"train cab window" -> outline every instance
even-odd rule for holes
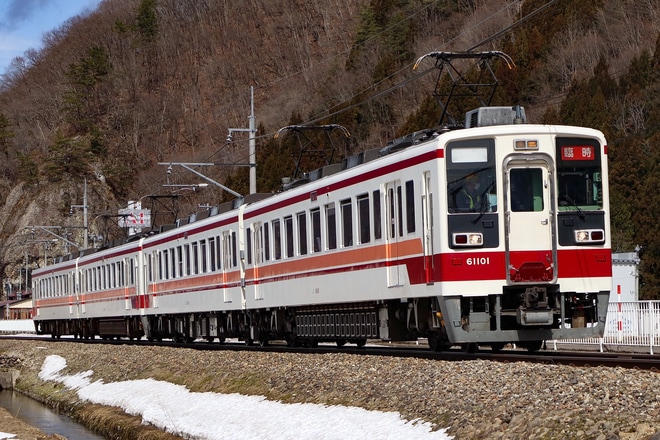
[[[325,204],[326,228],[326,245],[328,250],[336,249],[337,245],[336,215],[335,210],[335,204]]]
[[[298,235],[298,249],[299,255],[307,255],[307,221],[306,212],[301,212],[296,214],[297,219]]]
[[[350,199],[340,201],[341,220],[342,230],[342,246],[345,247],[352,246],[353,242],[352,215],[352,205]]]
[[[592,211],[602,209],[602,176],[600,145],[596,139],[570,138],[557,138],[556,142],[558,201],[560,211]]]
[[[470,213],[474,212],[481,213],[497,211],[497,196],[496,173],[494,150],[495,144],[493,139],[475,139],[477,140],[459,141],[448,144],[447,149],[447,184],[448,208],[450,213]]]
[[[381,215],[381,207],[380,190],[374,190],[373,193],[373,217],[374,235],[374,239],[378,240],[382,238],[382,228],[381,224],[382,220]]]
[[[272,220],[273,234],[273,248],[274,256],[275,260],[280,260],[282,257],[281,248],[282,250],[281,241],[281,235],[280,220]]]
[[[543,211],[544,207],[543,198],[543,181],[542,170],[538,168],[517,168],[510,170],[510,190],[511,210],[514,212],[538,212]]]
[[[358,217],[359,243],[369,243],[371,236],[370,224],[369,211],[369,194],[363,194],[357,196],[356,200],[357,200]]]
[[[285,257],[290,258],[294,256],[294,245],[293,224],[293,220],[292,216],[288,216],[284,218],[285,242]]]
[[[406,217],[407,233],[415,233],[415,208],[414,185],[414,181],[407,181],[405,185],[406,197]]]
[[[312,252],[315,253],[320,252],[322,248],[321,245],[321,217],[319,208],[315,208],[310,211],[311,222],[312,224]]]

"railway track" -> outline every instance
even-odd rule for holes
[[[486,360],[503,363],[524,362],[576,366],[599,366],[656,371],[660,371],[660,356],[639,353],[621,352],[604,353],[591,351],[540,351],[532,353],[517,349],[506,349],[496,353],[489,349],[479,350],[473,353],[468,353],[460,349],[452,349],[440,352],[429,351],[425,344],[390,344],[376,343],[361,347],[350,345],[338,347],[333,344],[320,344],[316,347],[290,347],[283,343],[276,343],[266,346],[249,346],[241,342],[228,341],[224,343],[200,341],[189,343],[180,343],[166,340],[161,342],[121,339],[106,340],[98,339],[85,340],[69,338],[53,340],[45,337],[2,335],[0,339],[15,339],[41,341],[46,343],[73,342],[84,344],[118,344],[142,346],[157,346],[183,348],[199,350],[220,350],[311,354],[324,354],[341,353],[357,355],[404,357],[448,361]]]

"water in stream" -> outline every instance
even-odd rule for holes
[[[57,413],[39,402],[11,390],[0,391],[0,407],[4,408],[14,416],[39,429],[48,435],[53,434],[58,434],[63,436],[70,440],[103,440],[103,437],[100,436],[80,425],[65,415]]]

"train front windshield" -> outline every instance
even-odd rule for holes
[[[557,138],[557,176],[559,211],[594,211],[603,209],[601,155],[600,146],[597,140],[573,138]]]

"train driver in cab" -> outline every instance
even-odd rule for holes
[[[456,206],[459,212],[476,212],[480,211],[482,205],[481,200],[481,194],[479,193],[480,183],[478,177],[474,172],[465,177],[463,187],[456,195]]]

